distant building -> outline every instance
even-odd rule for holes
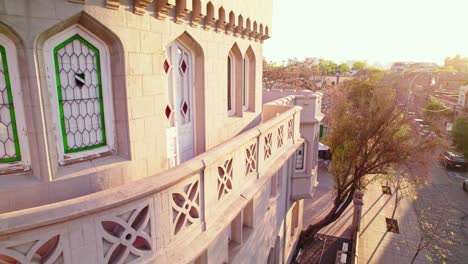
[[[458,101],[456,107],[457,114],[458,116],[467,114],[468,112],[468,85],[466,86],[461,86],[458,92]]]
[[[434,71],[438,69],[438,65],[434,63],[428,62],[394,62],[391,67],[391,71],[396,72],[401,72],[409,70],[412,71]]]
[[[320,59],[318,58],[312,57],[314,58],[305,58],[304,60],[304,64],[308,66],[314,66],[319,65]]]

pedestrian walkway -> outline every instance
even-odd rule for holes
[[[358,252],[358,263],[381,263],[385,264],[404,263],[411,263],[412,258],[416,252],[417,245],[420,238],[420,234],[417,228],[417,219],[412,204],[413,201],[409,198],[403,199],[396,211],[396,218],[398,221],[400,234],[387,232],[385,217],[391,218],[394,205],[394,195],[390,195],[382,194],[381,182],[375,182],[367,186],[363,199],[364,203],[362,212],[361,231]],[[314,224],[325,216],[332,207],[334,197],[333,178],[324,167],[319,167],[318,178],[319,184],[313,198],[304,200],[304,210],[303,229],[306,229],[309,224]],[[352,203],[339,219],[333,223],[318,232],[323,235],[351,239],[353,233],[351,229],[353,209]],[[429,263],[425,256],[427,252],[423,251],[418,256],[415,263]]]
[[[310,225],[315,223],[324,217],[330,211],[333,206],[333,199],[335,198],[333,177],[330,175],[325,167],[320,166],[318,170],[318,181],[319,183],[314,195],[311,199],[305,199],[304,202],[303,230],[305,230]],[[353,205],[351,204],[339,219],[333,223],[319,231],[320,234],[348,239],[352,238],[351,226],[352,220]]]
[[[397,209],[395,216],[398,222],[399,228],[399,234],[387,231],[386,226],[386,218],[390,218],[393,212],[395,195],[382,194],[382,187],[383,183],[375,182],[367,186],[363,199],[364,203],[361,224],[361,233],[359,238],[358,257],[358,263],[380,263],[384,264],[405,263],[410,263],[416,252],[417,245],[420,238],[420,233],[417,227],[417,219],[412,204],[413,201],[408,197],[403,199]],[[427,252],[423,251],[418,256],[415,263],[429,263],[425,256]]]

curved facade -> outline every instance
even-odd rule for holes
[[[205,263],[288,262],[301,226],[302,198],[310,196],[313,185],[300,190],[294,187],[296,151],[304,141],[300,134],[300,105],[305,100],[316,105],[316,97],[291,97],[287,104],[262,104],[262,42],[271,35],[271,4],[269,0],[228,2],[195,0],[137,1],[50,0],[46,1],[6,1],[0,21],[0,92],[2,96],[0,112],[0,262],[19,263]],[[315,177],[315,159],[300,173],[306,182]]]

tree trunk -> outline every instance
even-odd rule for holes
[[[355,190],[354,183],[351,188],[350,192],[346,198],[340,199],[337,196],[335,199],[334,206],[326,216],[322,219],[313,225],[309,225],[307,229],[301,233],[300,246],[302,248],[310,244],[314,239],[315,234],[323,228],[337,220],[343,213],[352,201],[354,196]]]

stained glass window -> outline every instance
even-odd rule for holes
[[[0,45],[0,163],[12,162],[21,160],[21,156],[18,138],[12,94],[7,59],[5,49],[4,47]]]
[[[55,48],[54,53],[55,67],[57,79],[57,89],[63,144],[65,153],[71,153],[96,148],[106,145],[106,140],[104,116],[104,110],[102,88],[99,50],[79,35],[76,34]]]

